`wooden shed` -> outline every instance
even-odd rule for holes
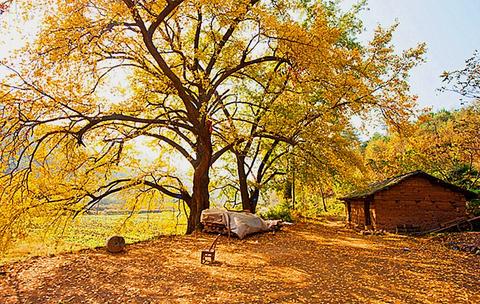
[[[475,193],[439,179],[422,171],[415,171],[397,176],[371,185],[367,190],[355,192],[346,197],[342,198],[346,206],[347,220],[348,224],[362,228],[379,230],[394,231],[403,228],[419,231],[425,231],[437,228],[447,223],[466,218],[466,201],[476,197]]]

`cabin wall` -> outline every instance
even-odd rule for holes
[[[346,203],[350,204],[350,208],[348,208],[348,204],[346,209],[347,211],[347,222],[352,225],[355,226],[362,226],[362,229],[365,224],[364,202],[363,200],[353,200]],[[349,216],[348,211],[350,211],[350,215]]]
[[[411,177],[388,189],[375,194],[371,209],[372,221],[375,229],[381,229],[393,231],[397,226],[406,225],[412,225],[419,226],[421,230],[427,230],[439,227],[442,223],[466,217],[466,201],[464,195],[450,190],[421,177]]]

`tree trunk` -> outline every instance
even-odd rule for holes
[[[255,187],[255,188],[252,192],[250,196],[249,202],[250,202],[251,209],[249,210],[253,213],[256,213],[256,209],[259,198],[260,190],[258,187]]]
[[[241,193],[242,208],[243,210],[247,210],[253,213],[255,212],[254,208],[252,208],[250,200],[248,188],[247,177],[245,170],[245,156],[240,154],[236,153],[237,167],[239,181],[240,195]]]
[[[324,211],[327,212],[328,212],[325,199],[325,195],[322,187],[320,187],[322,202]]]
[[[291,193],[292,203],[292,209],[295,210],[296,199],[295,184],[296,181],[295,176],[295,164],[293,161],[292,172],[292,182],[291,187],[292,195]]]
[[[197,141],[196,155],[197,157],[194,168],[193,185],[193,190],[190,206],[190,213],[188,219],[187,229],[186,233],[190,235],[193,231],[201,229],[200,216],[202,211],[209,208],[209,173],[213,152],[212,147],[210,130],[209,130],[208,123],[204,131],[198,136]]]

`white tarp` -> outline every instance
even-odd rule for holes
[[[225,210],[219,209],[208,209],[201,212],[201,222],[204,223],[208,222],[209,223],[220,224],[225,225],[225,227],[242,239],[247,235],[259,232],[269,231],[269,227],[268,223],[259,217],[255,215],[250,213],[240,212],[233,212]]]

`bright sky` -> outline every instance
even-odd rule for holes
[[[412,70],[411,87],[413,93],[419,96],[419,105],[428,106],[436,110],[444,108],[451,109],[460,107],[459,95],[452,93],[440,92],[436,90],[442,86],[440,75],[443,71],[450,71],[462,68],[465,64],[465,60],[471,57],[476,49],[480,50],[480,0],[368,0],[368,10],[361,13],[360,17],[363,21],[366,31],[362,36],[362,42],[372,37],[372,32],[378,24],[386,26],[391,25],[397,20],[400,24],[394,37],[394,45],[398,51],[414,46],[420,42],[426,42],[427,46],[426,63]],[[344,0],[343,7],[347,8],[358,1],[352,0]]]
[[[378,24],[388,26],[398,20],[400,24],[394,37],[394,44],[398,51],[414,46],[420,42],[426,42],[428,49],[426,56],[427,62],[413,70],[411,80],[412,92],[419,96],[419,105],[432,107],[433,110],[458,108],[460,105],[459,96],[453,93],[439,92],[438,88],[442,86],[440,75],[443,71],[449,71],[462,68],[465,60],[473,55],[474,50],[480,49],[480,0],[368,0],[368,10],[362,12],[360,17],[364,22],[366,31],[361,37],[362,41],[367,41]],[[30,20],[24,28],[28,32],[20,38],[14,28],[10,28],[10,33],[0,33],[0,60],[13,50],[23,44],[28,36],[35,32],[37,20]],[[343,7],[348,8],[358,0],[343,0]],[[5,20],[1,21],[12,24],[11,20]],[[9,18],[16,18],[10,14]],[[15,11],[16,7],[10,7]],[[4,14],[1,18],[7,18]]]

